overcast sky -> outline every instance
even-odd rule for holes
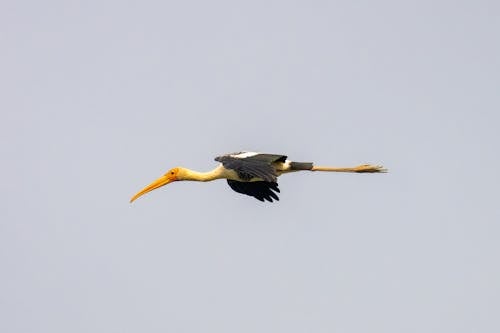
[[[0,155],[0,184],[0,332],[59,332],[364,332],[500,332],[500,207],[499,202],[500,8],[499,1],[117,1],[27,1],[4,1],[0,5]],[[233,192],[224,181],[208,183],[174,183],[128,204],[132,195],[170,168],[179,165],[206,172],[216,166],[215,155],[244,150],[286,154],[291,160],[315,162],[320,165],[347,166],[367,162],[386,165],[389,174],[299,173],[280,177],[281,201],[270,204]]]

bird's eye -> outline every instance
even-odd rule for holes
[[[172,174],[170,175],[174,175],[174,172],[173,171],[169,172]]]

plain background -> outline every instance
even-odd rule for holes
[[[0,5],[0,140],[0,203],[0,332],[6,332],[500,332],[499,202],[500,6],[496,1],[64,1],[2,1]],[[291,159],[340,166],[367,162],[384,164],[391,173],[378,175],[301,173],[280,177],[281,201],[269,205],[234,192],[222,181],[210,183],[176,183],[146,195],[130,205],[130,196],[177,164],[206,172],[216,166],[215,155],[243,150],[288,154]]]

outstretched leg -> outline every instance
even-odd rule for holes
[[[376,165],[364,164],[354,167],[330,167],[318,166],[314,166],[309,170],[313,171],[317,171],[338,172],[345,172],[368,173],[383,173],[387,172],[387,169],[380,165]]]

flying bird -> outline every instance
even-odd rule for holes
[[[203,182],[221,179],[226,179],[229,186],[235,191],[239,193],[251,196],[261,201],[268,201],[279,200],[277,193],[280,192],[276,178],[282,174],[299,171],[353,172],[356,173],[377,173],[388,171],[380,165],[363,164],[353,167],[335,167],[315,166],[310,162],[295,162],[288,160],[286,155],[271,154],[251,152],[239,152],[216,157],[215,160],[221,163],[214,169],[207,172],[199,172],[181,167],[175,167],[137,193],[131,198],[130,202],[147,193],[175,181],[199,181]]]

